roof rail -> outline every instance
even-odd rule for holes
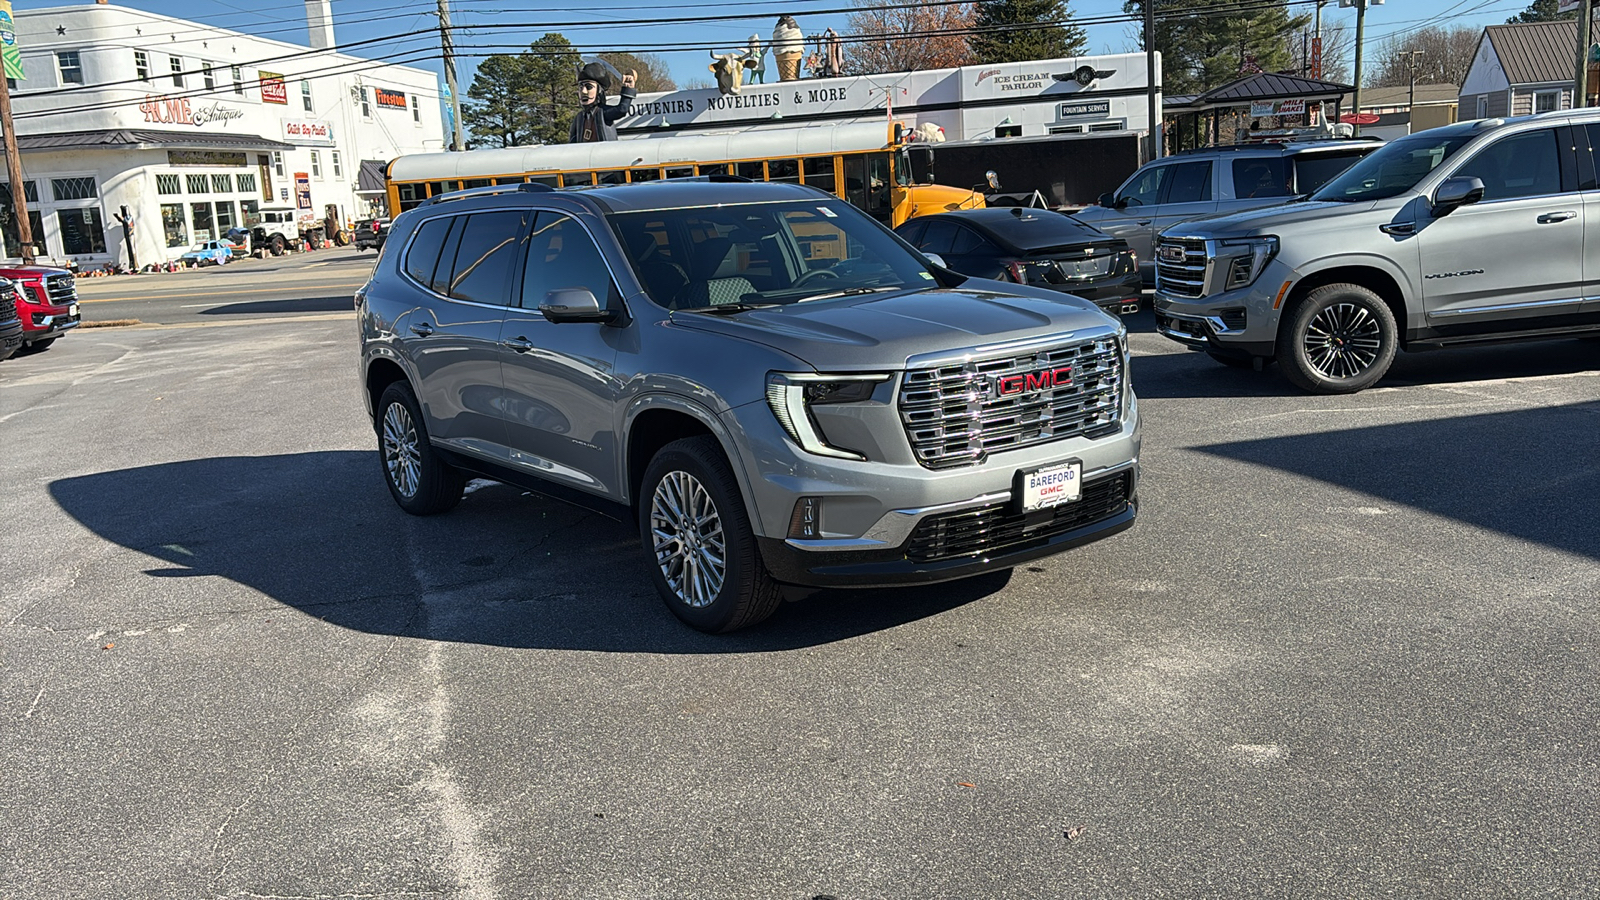
[[[709,174],[693,176],[682,176],[664,179],[660,181],[683,182],[740,183],[752,183],[753,179],[744,176],[725,174]]]
[[[439,203],[482,196],[486,196],[512,192],[544,192],[557,190],[546,184],[531,182],[520,182],[522,183],[495,185],[453,191],[431,197],[419,205],[425,207]]]

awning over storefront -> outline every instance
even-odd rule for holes
[[[196,149],[286,151],[295,149],[294,145],[250,134],[191,131],[172,131],[114,129],[108,130],[37,134],[17,134],[19,151],[56,150],[135,149]]]
[[[385,176],[388,160],[361,160],[358,178],[358,188],[357,193],[380,193],[385,191]]]

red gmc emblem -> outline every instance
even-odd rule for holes
[[[1068,366],[1031,373],[1000,376],[995,381],[995,394],[1000,397],[1022,394],[1030,394],[1070,385],[1072,381],[1072,368]]]

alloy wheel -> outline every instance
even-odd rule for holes
[[[383,422],[382,447],[384,465],[391,482],[402,496],[410,498],[416,495],[421,477],[421,461],[418,434],[408,409],[402,403],[390,403],[385,412]]]
[[[1364,307],[1351,303],[1334,303],[1317,312],[1308,326],[1302,342],[1307,361],[1317,372],[1330,379],[1348,379],[1360,375],[1373,365],[1379,357],[1382,344],[1382,330],[1379,320]]]
[[[708,607],[720,594],[726,575],[726,548],[722,521],[712,497],[701,482],[687,472],[674,469],[659,481],[651,499],[649,524],[657,564],[667,584],[681,601],[693,608]]]

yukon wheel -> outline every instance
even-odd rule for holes
[[[1287,378],[1297,386],[1312,393],[1327,394],[1353,393],[1374,385],[1386,373],[1394,358],[1398,344],[1397,327],[1391,310],[1374,292],[1354,284],[1333,284],[1317,288],[1296,303],[1286,315],[1277,339],[1277,357]]]
[[[429,515],[444,512],[454,507],[463,495],[465,478],[460,471],[441,460],[429,441],[419,405],[409,385],[402,381],[391,384],[383,393],[378,405],[377,426],[380,456],[386,482],[395,501],[406,511],[415,515]]]
[[[733,472],[714,437],[704,436],[676,441],[663,448],[650,463],[643,480],[638,505],[641,541],[651,560],[653,581],[669,609],[687,625],[708,633],[723,633],[751,626],[771,616],[781,601],[779,590],[761,560]]]

